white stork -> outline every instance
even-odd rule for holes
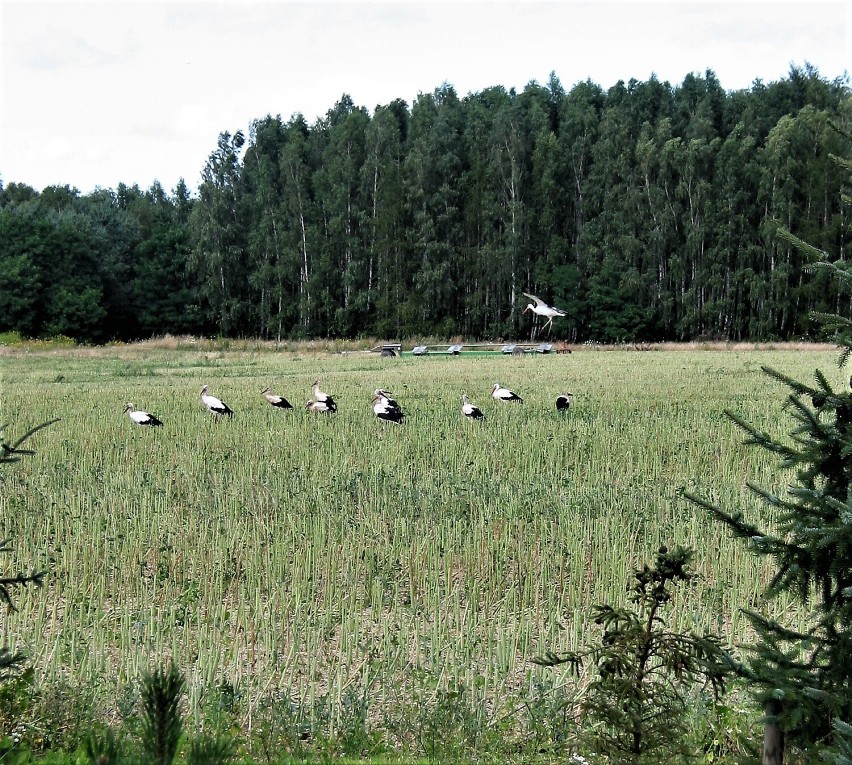
[[[208,385],[203,385],[200,396],[202,402],[210,412],[218,417],[226,415],[230,417],[234,412],[224,403],[218,398],[207,393]]]
[[[311,412],[323,414],[335,412],[336,411],[336,407],[332,401],[330,406],[328,402],[318,401],[312,399],[307,401],[305,408]]]
[[[470,419],[484,419],[484,415],[480,408],[470,403],[467,395],[463,393],[461,410],[464,416]]]
[[[314,402],[326,404],[331,412],[336,411],[337,407],[336,403],[331,396],[323,391],[319,387],[319,380],[315,380],[312,386],[312,392],[313,394],[312,399]]]
[[[499,401],[511,403],[523,403],[523,399],[514,392],[507,388],[501,387],[499,383],[495,383],[492,390],[492,397]]]
[[[401,423],[404,419],[404,415],[397,402],[385,395],[383,391],[377,391],[372,400],[374,414],[381,420],[396,423]]]
[[[384,389],[376,389],[374,392],[374,398],[379,397],[383,399],[391,406],[399,408],[398,402],[392,397],[393,393]]]
[[[272,393],[270,388],[266,386],[261,393],[269,404],[273,407],[283,409],[292,409],[293,407],[287,399],[283,397]]]
[[[535,302],[527,304],[523,312],[530,310],[536,314],[548,318],[543,326],[542,330],[546,327],[552,329],[553,318],[566,316],[566,312],[562,310],[549,305],[537,296],[527,293],[521,293]]]
[[[564,392],[566,393],[559,394],[556,399],[556,407],[557,411],[567,411],[570,407],[572,403],[573,398],[573,394],[569,392]]]
[[[140,426],[159,427],[163,427],[163,422],[153,415],[141,410],[136,410],[134,403],[127,403],[124,410],[128,415],[132,422]]]

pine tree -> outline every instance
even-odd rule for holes
[[[181,698],[185,689],[185,678],[173,663],[166,669],[159,669],[144,675],[142,682],[142,743],[144,755],[143,760],[148,765],[170,765],[174,762],[183,732],[183,719],[179,708]]]
[[[594,666],[593,677],[583,697],[581,709],[591,724],[588,736],[591,748],[614,764],[635,765],[670,761],[675,754],[688,755],[685,749],[687,694],[694,685],[703,684],[711,688],[715,696],[721,694],[731,666],[728,658],[716,636],[672,631],[665,624],[676,585],[687,586],[696,576],[690,569],[693,552],[679,546],[671,551],[661,546],[653,567],[646,565],[634,570],[628,589],[633,608],[618,608],[608,605],[595,605],[593,621],[603,629],[600,643],[583,652],[560,655],[550,652],[532,661],[543,666],[569,664],[575,672],[585,665]]]
[[[12,598],[12,591],[17,588],[31,585],[37,587],[42,585],[47,572],[41,571],[28,574],[19,573],[6,577],[0,577],[0,599],[10,611],[14,611],[15,607]],[[57,421],[52,420],[36,426],[31,429],[13,443],[8,443],[2,436],[2,431],[4,426],[0,425],[0,465],[6,465],[17,462],[24,456],[35,454],[32,450],[20,448],[23,443],[38,431]],[[26,657],[20,652],[14,651],[3,645],[0,649],[0,682],[9,679],[23,662]],[[11,551],[11,540],[3,538],[0,542],[0,553],[7,553]]]
[[[748,434],[746,444],[755,445],[781,458],[781,468],[795,471],[795,481],[783,498],[750,483],[749,488],[765,503],[771,514],[771,527],[764,528],[745,519],[741,512],[728,512],[694,495],[685,495],[723,523],[756,554],[771,557],[776,570],[764,594],[767,599],[790,593],[808,611],[810,624],[803,632],[753,611],[745,611],[757,635],[745,673],[765,714],[764,765],[781,765],[787,741],[809,750],[832,743],[833,721],[852,719],[852,493],[852,395],[845,385],[836,391],[822,371],[816,369],[812,385],[800,382],[766,366],[763,372],[788,388],[787,405],[794,423],[789,444],[775,439],[728,410],[727,416]],[[830,270],[845,288],[852,287],[852,269],[843,261],[828,263],[823,253],[782,229],[780,235],[807,255],[821,259],[812,270]],[[840,368],[852,355],[852,321],[840,315],[815,316],[841,347]]]
[[[837,719],[834,726],[835,728],[835,734],[838,741],[839,750],[834,761],[835,765],[852,765],[852,726]]]

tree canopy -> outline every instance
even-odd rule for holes
[[[85,342],[191,333],[268,338],[463,336],[470,338],[528,337],[533,326],[520,293],[535,293],[568,313],[554,326],[554,337],[605,342],[700,339],[789,339],[811,335],[810,312],[835,311],[842,298],[829,277],[805,275],[806,255],[773,234],[778,226],[794,230],[833,260],[844,259],[848,236],[838,202],[845,177],[827,157],[844,153],[843,139],[828,123],[849,124],[851,100],[846,80],[827,81],[811,68],[792,69],[787,80],[725,92],[712,71],[689,75],[677,87],[658,80],[619,82],[607,91],[587,80],[566,91],[553,74],[545,86],[531,81],[521,92],[496,86],[462,97],[447,83],[408,104],[400,99],[369,111],[345,95],[312,126],[298,113],[286,121],[271,114],[253,121],[248,131],[222,132],[201,173],[196,195],[182,182],[169,194],[158,183],[146,191],[124,185],[84,196],[69,186],[36,190],[13,182],[0,189],[0,329],[29,336],[66,335]]]

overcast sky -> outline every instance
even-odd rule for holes
[[[370,111],[399,97],[409,102],[448,81],[461,96],[495,85],[521,89],[532,79],[544,84],[553,70],[566,90],[587,78],[607,89],[620,80],[657,78],[678,85],[688,73],[712,69],[725,90],[747,89],[757,79],[770,83],[787,77],[791,65],[813,64],[827,80],[842,76],[849,65],[851,3],[789,2],[593,2],[517,0],[513,2],[236,2],[155,1],[53,2],[0,0],[0,64],[0,176],[4,184],[23,182],[39,190],[51,184],[72,185],[85,194],[97,187],[114,188],[121,182],[147,189],[157,179],[170,192],[182,176],[193,191],[220,132],[247,131],[251,121],[272,113],[286,120],[299,111],[311,122],[326,113],[345,92]]]

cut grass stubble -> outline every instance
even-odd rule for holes
[[[759,372],[763,363],[806,380],[817,366],[830,374],[836,361],[831,351],[579,352],[569,356],[400,359],[242,352],[214,353],[141,347],[115,358],[68,351],[3,356],[2,419],[22,429],[58,415],[63,420],[38,435],[37,454],[4,473],[0,503],[5,535],[15,539],[15,568],[47,567],[49,588],[24,596],[7,626],[10,643],[29,650],[41,678],[98,679],[108,697],[147,669],[172,657],[186,673],[194,707],[205,689],[229,681],[247,698],[244,723],[269,694],[284,692],[304,704],[323,694],[338,710],[346,693],[365,691],[377,716],[419,690],[462,682],[480,698],[484,724],[508,714],[520,694],[548,672],[529,662],[547,650],[579,650],[591,636],[588,616],[594,603],[623,604],[627,574],[665,542],[694,546],[701,583],[677,603],[675,627],[722,632],[733,643],[746,635],[738,608],[756,606],[768,574],[717,526],[677,496],[684,485],[726,506],[760,510],[743,485],[747,479],[782,491],[787,479],[763,455],[741,446],[742,436],[720,413],[729,407],[772,434],[786,431],[779,390]],[[375,421],[369,399],[377,386],[392,390],[407,415],[402,426]],[[301,409],[317,376],[340,405],[336,415],[315,415]],[[197,398],[204,382],[236,412],[232,420],[213,421]],[[135,427],[121,411],[128,400],[162,418],[166,427],[152,431]],[[488,395],[495,381],[524,395],[524,405],[500,405]],[[273,411],[259,394],[268,385],[296,405],[293,411]],[[466,421],[459,411],[463,391],[486,412],[484,422]],[[554,397],[568,388],[576,395],[567,415],[555,412]]]

